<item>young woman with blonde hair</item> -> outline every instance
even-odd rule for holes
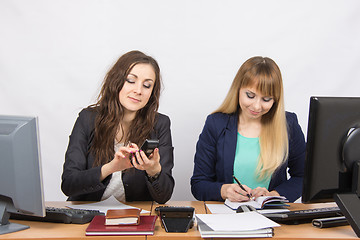
[[[284,99],[282,79],[280,69],[272,59],[265,57],[251,57],[240,68],[234,79],[229,91],[223,103],[217,110],[207,117],[204,128],[198,140],[194,162],[194,171],[191,180],[191,190],[195,198],[199,200],[215,200],[248,201],[248,196],[281,195],[287,197],[290,201],[294,201],[301,196],[305,153],[305,142],[303,133],[298,123],[296,114],[284,111]],[[246,191],[242,190],[238,184],[234,181],[233,176],[240,180]],[[290,178],[287,178],[287,169],[289,170]]]

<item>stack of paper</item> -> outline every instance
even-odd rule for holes
[[[235,214],[196,214],[198,224],[198,228],[200,232],[202,238],[245,238],[273,237],[273,227],[281,226],[280,225],[254,211],[255,212],[247,212]]]

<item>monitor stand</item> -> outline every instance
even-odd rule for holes
[[[356,235],[360,238],[360,197],[359,199],[360,193],[360,161],[353,163],[352,189],[352,193],[348,193],[336,194],[334,195],[334,199],[343,214],[344,215],[354,231],[355,231]]]
[[[27,229],[30,227],[28,226],[9,222],[10,213],[8,211],[7,213],[6,203],[4,203],[0,201],[0,235],[4,234],[18,231]]]
[[[334,198],[338,206],[343,214],[344,215],[354,231],[355,231],[356,235],[360,238],[360,200],[356,193],[351,193],[349,194],[335,194]]]

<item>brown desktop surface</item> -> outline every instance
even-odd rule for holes
[[[290,240],[301,240],[324,239],[332,239],[330,240],[339,239],[358,239],[355,233],[350,226],[345,226],[330,228],[322,229],[313,227],[311,223],[304,224],[294,225],[289,225],[281,224],[281,227],[274,227],[274,235],[273,239]],[[336,203],[318,203],[312,204],[294,203],[290,203],[290,207],[289,210],[300,210],[336,206]],[[219,202],[211,202],[209,201],[205,203],[214,204]],[[208,209],[207,210],[208,213],[212,213]]]
[[[201,239],[200,234],[195,226],[186,233],[168,233],[162,228],[159,220],[157,220],[154,236],[85,236],[85,230],[89,224],[80,225],[78,224],[65,224],[27,221],[11,220],[11,221],[30,226],[30,229],[8,234],[0,235],[0,239],[55,239],[59,240],[78,239],[89,239],[93,240],[98,239],[169,239]],[[313,227],[310,223],[305,224],[295,225],[282,225],[279,227],[274,228],[275,235],[272,239],[291,240],[330,239],[359,239],[350,226],[344,226],[332,228],[321,229]],[[219,202],[185,201],[170,201],[165,204],[160,204],[149,202],[131,202],[125,203],[131,206],[139,207],[151,211],[151,215],[156,214],[154,209],[158,206],[168,205],[169,206],[190,206],[195,208],[195,213],[202,214],[211,212],[206,207],[205,203],[213,203],[224,204]],[[296,210],[332,206],[331,204],[310,204],[292,203],[289,210]],[[63,207],[69,204],[77,204],[74,202],[47,202],[46,206]]]
[[[9,221],[30,226],[30,228],[22,231],[1,235],[0,234],[0,239],[10,239],[14,240],[27,239],[54,239],[58,240],[81,239],[90,239],[94,240],[103,239],[129,239],[129,236],[85,236],[85,231],[88,225],[89,224],[69,224],[53,223],[30,221],[26,221],[14,220],[10,219]],[[141,208],[146,210],[151,211],[152,206],[152,202],[129,202],[125,204],[132,206]],[[46,206],[59,207],[64,207],[68,205],[73,205],[80,204],[86,202],[46,202]],[[131,236],[131,239],[138,240],[136,239],[143,240],[147,238],[144,236]]]
[[[305,240],[314,239],[359,239],[354,232],[350,226],[345,226],[330,228],[326,228],[322,229],[313,227],[311,223],[305,223],[307,224],[293,225],[281,225],[281,227],[275,228],[275,238],[280,239],[302,239],[300,240],[307,239]],[[290,209],[291,210],[298,210],[318,208],[325,207],[331,207],[337,205],[334,203],[320,203],[312,204],[292,203]]]

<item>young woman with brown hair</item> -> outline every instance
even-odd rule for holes
[[[158,113],[159,101],[161,84],[160,69],[155,59],[139,51],[132,51],[121,56],[107,74],[105,78],[96,104],[91,105],[80,112],[70,136],[68,148],[65,157],[62,178],[62,191],[70,198],[67,200],[96,201],[105,199],[113,195],[120,201],[142,201],[153,200],[159,203],[164,203],[170,199],[174,186],[174,180],[172,176],[173,160],[173,150],[170,126],[170,119],[165,115]],[[139,148],[146,138],[159,140],[159,147],[148,157]]]

